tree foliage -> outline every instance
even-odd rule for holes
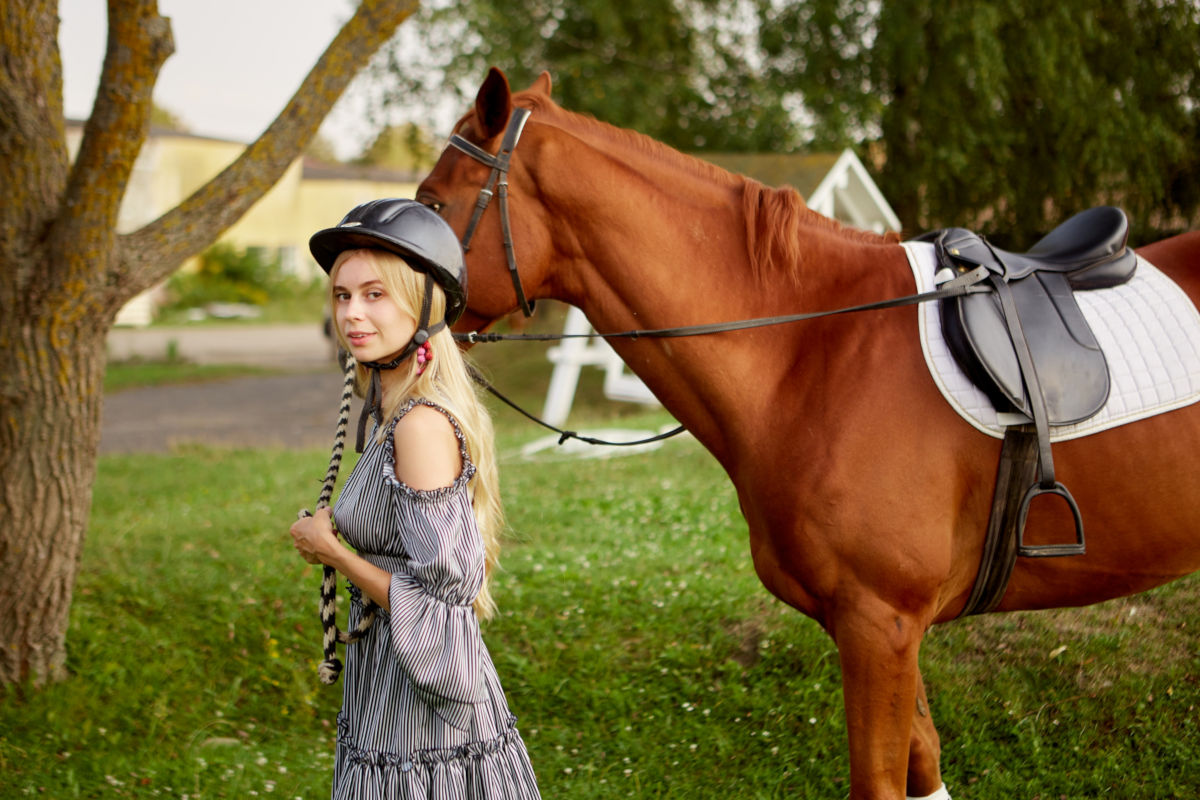
[[[151,125],[156,126],[163,127],[173,131],[184,132],[189,132],[189,127],[177,114],[165,107],[159,105],[156,103],[152,106],[151,117]]]
[[[1200,19],[1196,0],[1053,2],[1049,0],[955,0],[934,4],[909,0],[646,0],[616,4],[601,0],[468,0],[420,12],[421,47],[395,46],[389,52],[390,81],[407,97],[419,89],[431,103],[462,86],[472,92],[489,65],[500,66],[519,88],[549,69],[559,103],[690,151],[763,151],[857,148],[906,226],[913,232],[946,225],[974,225],[1011,246],[1026,244],[1076,210],[1103,202],[1124,206],[1142,238],[1194,225],[1200,203]]]
[[[1200,7],[1192,0],[1061,3],[1049,0],[955,1],[933,5],[912,0],[816,0],[783,6],[763,0],[761,9],[767,68],[773,80],[796,88],[818,120],[814,130],[819,145],[878,137],[881,188],[907,225],[923,228],[972,223],[1014,245],[1025,244],[1073,212],[1104,202],[1123,206],[1141,235],[1186,227],[1200,206],[1200,156],[1195,146],[1200,128]]]
[[[795,125],[776,91],[753,65],[755,42],[752,7],[738,0],[641,0],[635,3],[613,3],[608,0],[471,0],[423,9],[415,20],[423,47],[416,49],[399,42],[391,48],[384,72],[405,98],[420,93],[431,103],[462,86],[473,90],[490,65],[502,68],[516,87],[528,86],[541,71],[550,70],[563,106],[644,133],[683,150],[775,151],[789,149],[797,143]]]
[[[386,126],[354,161],[354,164],[386,167],[414,172],[430,170],[436,161],[438,154],[432,135],[427,129],[413,122],[403,124]]]

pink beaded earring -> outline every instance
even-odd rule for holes
[[[418,347],[416,354],[416,360],[418,365],[417,370],[418,375],[422,374],[428,365],[433,359],[433,354],[431,341],[427,341]]]

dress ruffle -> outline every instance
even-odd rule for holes
[[[426,399],[411,399],[399,409],[389,424],[383,439],[383,474],[385,483],[419,503],[436,503],[448,500],[464,488],[476,473],[476,467],[470,459],[466,444],[465,435],[456,419],[439,406]],[[429,490],[420,490],[412,488],[397,478],[395,470],[394,430],[397,423],[417,405],[424,405],[442,412],[450,422],[459,445],[459,453],[463,465],[460,473],[450,486]]]
[[[339,757],[346,765],[333,792],[333,800],[361,800],[365,798],[386,798],[390,800],[427,800],[471,797],[483,800],[535,800],[540,797],[534,775],[513,717],[504,733],[488,741],[472,741],[458,747],[430,749],[406,754],[372,751],[360,748],[349,737],[348,727],[339,724]]]

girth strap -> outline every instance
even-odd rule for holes
[[[1005,432],[995,482],[994,494],[978,572],[970,595],[959,617],[985,613],[995,609],[1005,593],[1015,565],[1020,537],[1015,510],[1029,486],[1034,485],[1038,462],[1036,433],[1031,425],[1009,426]]]

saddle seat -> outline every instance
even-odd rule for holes
[[[1090,208],[1068,219],[1040,240],[1025,253],[1015,253],[994,247],[972,232],[960,228],[946,229],[955,233],[947,243],[955,260],[987,266],[988,270],[999,273],[1009,282],[1020,280],[1035,272],[1065,274],[1072,289],[1083,290],[1106,288],[1124,283],[1132,277],[1136,267],[1136,256],[1126,248],[1129,221],[1121,209],[1108,206]]]

